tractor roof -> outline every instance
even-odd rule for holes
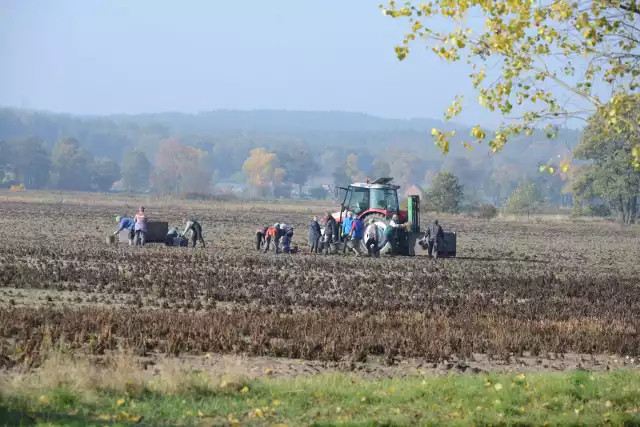
[[[396,189],[396,190],[400,188],[400,186],[387,184],[385,185],[381,184],[363,183],[354,183],[349,185],[351,186],[349,187],[365,188],[378,189]]]
[[[390,177],[381,177],[371,182],[359,183],[354,183],[349,186],[361,188],[388,189],[396,189],[396,190],[400,188],[400,186],[394,185],[389,183],[394,179]]]

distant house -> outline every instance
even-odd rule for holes
[[[420,186],[416,185],[412,185],[407,188],[405,192],[405,197],[407,198],[410,196],[418,195],[421,199],[424,197],[424,191]]]
[[[229,182],[221,182],[214,185],[214,191],[216,194],[223,195],[229,194],[236,195],[241,195],[246,188],[246,184],[237,183]]]

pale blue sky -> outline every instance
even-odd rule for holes
[[[215,109],[283,109],[359,111],[392,118],[423,117],[440,118],[456,93],[466,93],[474,100],[466,68],[443,63],[429,52],[415,48],[408,60],[399,63],[392,48],[401,41],[407,24],[383,16],[376,0],[278,0],[269,2],[262,0],[229,1],[207,0],[0,0],[0,105],[65,112],[94,114],[175,111],[192,112]],[[494,124],[499,118],[486,114],[472,102],[460,122]]]

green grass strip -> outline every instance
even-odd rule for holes
[[[556,374],[455,376],[435,378],[414,378],[373,381],[347,375],[323,375],[290,379],[270,379],[237,383],[210,384],[194,381],[190,387],[165,392],[145,386],[122,392],[101,388],[97,383],[94,390],[74,390],[71,386],[45,390],[14,388],[3,393],[0,405],[0,425],[149,425],[319,425],[378,426],[433,425],[486,426],[490,425],[553,426],[640,425],[640,372],[618,371],[607,373],[576,372]]]

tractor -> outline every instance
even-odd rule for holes
[[[373,219],[378,227],[378,241],[382,241],[384,230],[394,214],[398,215],[400,225],[410,221],[410,228],[398,238],[398,254],[411,256],[420,255],[427,255],[427,251],[417,242],[425,235],[420,230],[420,203],[419,196],[408,196],[408,210],[401,210],[397,190],[401,187],[390,183],[394,178],[382,177],[371,182],[367,179],[365,183],[354,183],[346,187],[338,187],[345,192],[340,211],[332,214],[340,228],[348,210],[353,212],[354,216],[362,220],[365,224]],[[456,233],[450,232],[445,232],[444,248],[438,251],[438,257],[456,257]],[[362,243],[362,248],[366,253],[365,238]]]

